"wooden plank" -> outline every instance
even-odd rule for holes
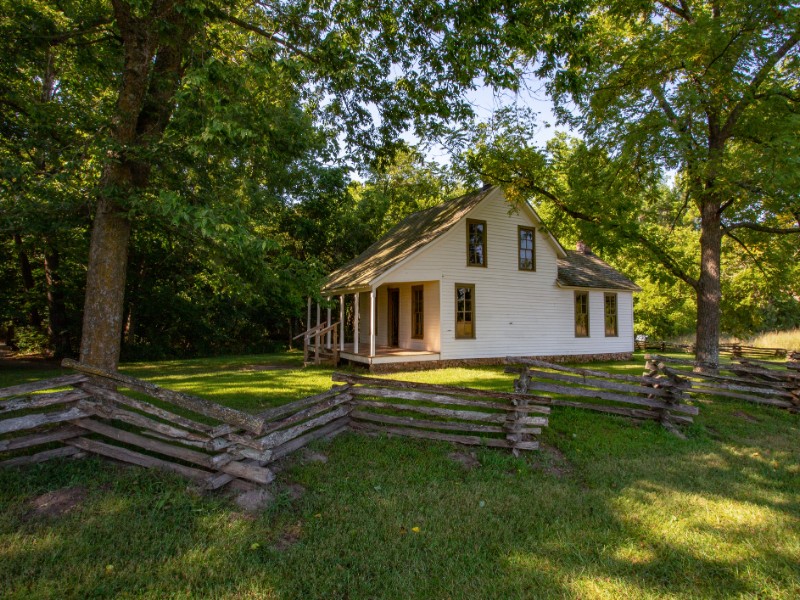
[[[20,417],[6,419],[0,422],[0,434],[2,434],[29,429],[48,424],[58,423],[89,416],[92,414],[76,406],[65,411],[31,414]]]
[[[586,397],[651,407],[652,408],[660,408],[695,415],[699,414],[699,410],[696,406],[691,406],[680,403],[670,404],[658,400],[624,395],[615,393],[571,387],[532,380],[528,383],[529,387],[538,391],[542,391],[572,396]]]
[[[0,462],[0,468],[5,467],[14,467],[21,466],[43,462],[51,459],[72,456],[77,454],[81,451],[71,446],[67,446],[44,451],[31,455],[22,456],[9,459]]]
[[[72,389],[54,393],[32,395],[23,397],[19,397],[0,403],[0,414],[23,410],[31,410],[61,404],[65,404],[79,400],[88,396],[86,393],[81,390]]]
[[[742,392],[747,392],[769,396],[776,396],[786,398],[791,398],[792,394],[788,391],[782,389],[754,387],[749,385],[741,385],[729,383],[713,382],[699,381],[694,383],[693,388],[693,392],[701,388],[725,391]]]
[[[146,450],[202,466],[211,469],[216,469],[240,478],[247,479],[262,484],[266,484],[273,480],[274,476],[270,470],[256,466],[251,466],[234,461],[234,457],[228,454],[213,456],[182,447],[141,436],[133,433],[118,429],[103,423],[89,419],[82,419],[73,424],[123,443],[140,447]]]
[[[366,400],[358,400],[356,405],[364,407],[416,412],[422,414],[458,420],[488,423],[505,423],[507,418],[505,413],[490,413],[471,411],[464,411],[416,405],[398,404],[386,402]],[[525,417],[519,420],[525,425],[542,426],[547,425],[548,421],[547,417]]]
[[[454,396],[458,398],[469,397],[491,398],[510,402],[512,406],[505,404],[486,404],[473,400],[464,400],[471,405],[508,410],[516,410],[513,404],[523,399],[540,404],[548,404],[550,399],[546,397],[539,398],[535,396],[516,393],[510,393],[435,384],[426,384],[399,380],[370,377],[338,372],[334,372],[331,377],[335,381],[375,386],[382,388],[391,388],[412,389],[424,391],[430,391]],[[547,415],[547,410],[541,410],[544,406],[535,411]],[[530,407],[533,412],[535,407]]]
[[[108,402],[121,404],[142,412],[152,415],[180,426],[184,428],[209,434],[214,427],[173,413],[158,407],[150,403],[141,401],[116,391],[90,384],[86,384],[81,384],[80,388],[96,398],[100,398]]]
[[[354,421],[351,425],[352,430],[369,431],[393,434],[402,436],[450,442],[467,445],[494,447],[510,449],[529,450],[538,449],[539,443],[535,441],[527,442],[510,442],[504,439],[488,438],[476,436],[449,434],[418,429],[398,427],[390,427],[373,423]]]
[[[265,429],[264,433],[267,434],[300,422],[313,416],[331,409],[353,399],[352,395],[348,393],[341,393],[322,401],[316,405],[300,411],[280,421],[270,423]]]
[[[651,384],[659,384],[664,383],[663,379],[652,377],[612,373],[602,371],[570,367],[539,360],[509,357],[505,359],[510,365],[518,364],[550,369],[556,371],[570,373],[583,376],[623,381],[640,384],[643,382]],[[509,372],[518,372],[518,369],[510,369]]]
[[[28,394],[34,392],[77,384],[88,380],[87,376],[80,374],[71,374],[44,380],[22,384],[0,389],[0,398],[4,398]]]
[[[755,403],[769,405],[784,408],[790,408],[794,406],[792,402],[788,401],[769,398],[765,398],[729,391],[714,388],[702,389],[697,388],[694,392],[699,394],[719,396],[724,397],[743,400]]]
[[[131,425],[151,430],[178,441],[186,440],[207,443],[211,439],[207,435],[178,428],[166,423],[159,422],[143,415],[105,404],[85,400],[79,403],[79,407],[84,407],[93,414],[108,419],[121,421]]]
[[[82,437],[73,439],[66,440],[65,443],[86,451],[140,466],[174,472],[193,480],[203,481],[210,475],[210,472],[164,460],[127,449]]]
[[[800,374],[796,374],[786,370],[770,370],[759,367],[749,367],[748,365],[731,365],[728,369],[737,373],[743,373],[756,375],[765,379],[770,380],[791,382],[793,383],[800,382]]]
[[[275,432],[263,437],[259,440],[265,449],[277,447],[301,435],[307,431],[326,424],[349,414],[351,408],[346,406],[341,406],[331,411],[306,421],[291,428]]]
[[[345,429],[351,421],[349,416],[345,416],[330,423],[318,429],[309,432],[273,449],[273,460],[279,459],[303,447],[312,441],[328,436],[332,436],[336,435]]]
[[[782,387],[791,387],[791,384],[764,380],[755,381],[733,376],[698,372],[694,373],[686,373],[685,376],[694,382],[701,380],[724,382],[739,383],[754,386],[762,386],[765,388],[775,387],[776,384]],[[719,370],[729,370],[727,368]]]
[[[264,421],[256,416],[234,409],[191,395],[166,389],[151,383],[126,375],[116,372],[112,372],[96,367],[79,363],[68,358],[61,362],[63,366],[75,369],[85,374],[101,377],[124,385],[132,389],[166,402],[171,403],[186,409],[229,424],[238,426],[253,433],[260,434],[264,426]]]
[[[474,424],[449,421],[434,421],[419,419],[412,417],[402,417],[356,410],[351,413],[351,417],[355,420],[382,423],[428,429],[454,431],[463,431],[477,433],[505,433],[507,429],[502,426]],[[522,428],[518,431],[528,434],[541,434],[541,428]]]
[[[52,429],[48,431],[26,435],[4,440],[0,440],[0,452],[11,451],[35,446],[71,438],[79,436],[84,434],[84,430],[80,428],[72,426],[63,426],[63,427]]]
[[[351,389],[350,393],[355,396],[369,396],[393,399],[408,400],[450,405],[465,406],[473,408],[486,408],[492,410],[534,412],[540,414],[549,414],[550,408],[542,406],[527,406],[523,407],[490,402],[474,401],[438,393],[422,392],[404,389],[397,389],[378,387],[359,386]],[[516,394],[518,401],[524,398],[520,394]]]
[[[267,422],[265,427],[269,426],[270,422],[280,418],[294,413],[305,408],[336,396],[349,390],[351,385],[345,385],[341,386],[335,386],[330,390],[286,404],[259,412],[257,416]]]
[[[598,388],[622,392],[647,395],[672,397],[676,393],[674,388],[678,387],[672,381],[665,379],[645,378],[655,385],[662,386],[658,388],[641,385],[633,385],[598,379],[582,375],[569,375],[529,369],[528,373],[530,377],[578,384],[585,387]]]
[[[660,420],[663,415],[661,411],[623,407],[619,407],[587,403],[583,402],[554,399],[553,406],[559,406],[589,410],[640,419]],[[694,422],[692,417],[672,414],[671,418],[676,421],[687,424]]]

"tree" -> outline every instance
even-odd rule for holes
[[[470,109],[458,96],[480,74],[493,83],[509,84],[514,69],[508,49],[495,43],[501,19],[507,17],[505,3],[443,4],[431,1],[366,3],[359,0],[347,0],[331,3],[300,0],[280,3],[155,0],[134,3],[123,0],[90,2],[91,11],[82,9],[82,3],[64,3],[54,10],[44,3],[31,0],[24,8],[38,16],[55,14],[53,36],[64,38],[95,31],[101,40],[95,51],[107,53],[116,68],[106,71],[107,80],[95,82],[99,90],[111,81],[117,89],[114,105],[98,126],[105,143],[98,155],[103,168],[93,195],[95,204],[88,264],[80,360],[113,369],[119,358],[126,271],[132,223],[131,212],[152,187],[160,141],[169,133],[178,98],[196,68],[220,50],[243,61],[258,54],[263,67],[292,84],[318,121],[345,133],[355,151],[374,154],[378,148],[391,148],[399,132],[412,125],[422,134],[440,130],[444,122],[467,115]],[[224,103],[225,93],[207,88],[209,106]],[[376,122],[371,116],[373,110],[381,118]],[[20,31],[20,39],[33,37]]]
[[[620,0],[609,3],[562,4],[548,5],[542,10],[532,7],[533,19],[526,25],[551,31],[544,46],[521,44],[530,59],[539,59],[538,74],[546,78],[561,120],[579,128],[591,153],[607,153],[622,173],[640,175],[645,185],[671,171],[677,171],[684,201],[679,210],[696,209],[699,221],[699,261],[694,274],[648,236],[638,238],[670,271],[693,289],[697,298],[697,364],[717,365],[720,318],[722,241],[726,236],[746,247],[746,232],[797,236],[800,232],[800,171],[796,163],[800,150],[800,10],[795,3],[770,0],[726,3],[693,0],[640,2]],[[577,217],[612,227],[622,218],[634,223],[644,207],[620,199],[615,211],[600,213],[584,202],[591,194],[566,206]],[[632,233],[627,226],[615,230]]]

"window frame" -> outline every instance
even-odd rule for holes
[[[605,337],[619,337],[618,318],[619,305],[618,304],[618,293],[606,292],[604,295],[604,323]],[[613,333],[609,333],[609,316],[613,316]],[[609,300],[613,300],[613,315],[609,315]]]
[[[518,240],[518,271],[535,272],[536,270],[536,229],[531,227],[521,226],[521,224],[518,228],[517,242]],[[529,269],[522,266],[522,232],[531,232],[531,246],[530,250],[531,256],[530,260],[532,265]]]
[[[468,267],[477,267],[486,268],[488,265],[488,249],[487,244],[488,237],[487,231],[488,229],[486,220],[468,219],[466,221],[466,248],[467,258],[466,263]],[[482,236],[482,253],[483,263],[471,262],[472,253],[471,252],[471,240],[472,242],[471,229],[472,225],[483,225]]]
[[[454,331],[455,335],[455,339],[476,339],[476,321],[475,298],[475,284],[470,284],[456,283],[454,287],[455,313],[455,327]],[[462,321],[471,323],[471,328],[470,335],[464,335],[460,333],[459,324],[459,312],[469,313],[471,317],[470,321]],[[470,291],[469,303],[471,303],[470,310],[459,311],[459,290],[461,287]]]
[[[411,290],[411,339],[424,339],[424,285],[412,285]],[[420,295],[417,301],[417,293]]]
[[[589,292],[583,291],[574,291],[574,333],[576,338],[586,338],[590,337],[590,313]],[[579,331],[579,314],[585,315],[585,333]],[[579,313],[579,298],[585,298],[585,312]]]

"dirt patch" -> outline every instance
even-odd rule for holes
[[[300,539],[302,531],[302,522],[298,522],[283,531],[273,545],[273,548],[278,551],[283,551],[287,550],[298,542]]]
[[[558,478],[563,478],[572,472],[573,467],[564,454],[556,447],[540,443],[539,456],[540,462],[533,467]]]
[[[293,370],[297,368],[293,366],[283,365],[267,364],[265,365],[246,365],[240,368],[240,371],[265,371],[288,370]]]
[[[281,491],[286,493],[290,500],[295,501],[300,499],[304,495],[306,490],[305,487],[300,484],[296,483],[287,483],[281,486]]]
[[[82,487],[77,486],[73,487],[62,488],[39,496],[29,501],[28,506],[28,510],[22,520],[29,520],[43,518],[57,518],[62,516],[82,505],[87,496],[87,490]]]
[[[759,423],[761,419],[759,419],[754,416],[749,414],[742,411],[737,411],[733,412],[733,416],[737,417],[752,423]]]
[[[453,461],[460,464],[464,469],[468,471],[481,466],[474,452],[455,451],[448,454],[448,458]]]
[[[263,511],[273,501],[273,496],[266,489],[258,488],[253,490],[245,492],[237,496],[234,500],[235,504],[245,513],[250,514],[254,514]]]
[[[311,463],[316,462],[324,464],[328,462],[328,457],[323,453],[312,450],[304,447],[300,455],[301,459],[304,463]]]

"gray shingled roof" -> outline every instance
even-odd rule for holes
[[[584,253],[568,249],[566,258],[558,259],[558,274],[557,281],[559,285],[570,287],[611,289],[639,292],[641,288],[592,253]]]
[[[450,201],[410,215],[393,228],[383,237],[373,244],[358,256],[335,271],[328,277],[322,288],[323,293],[347,289],[367,288],[374,279],[447,231],[457,223],[492,190],[493,186],[486,186],[479,190]]]

